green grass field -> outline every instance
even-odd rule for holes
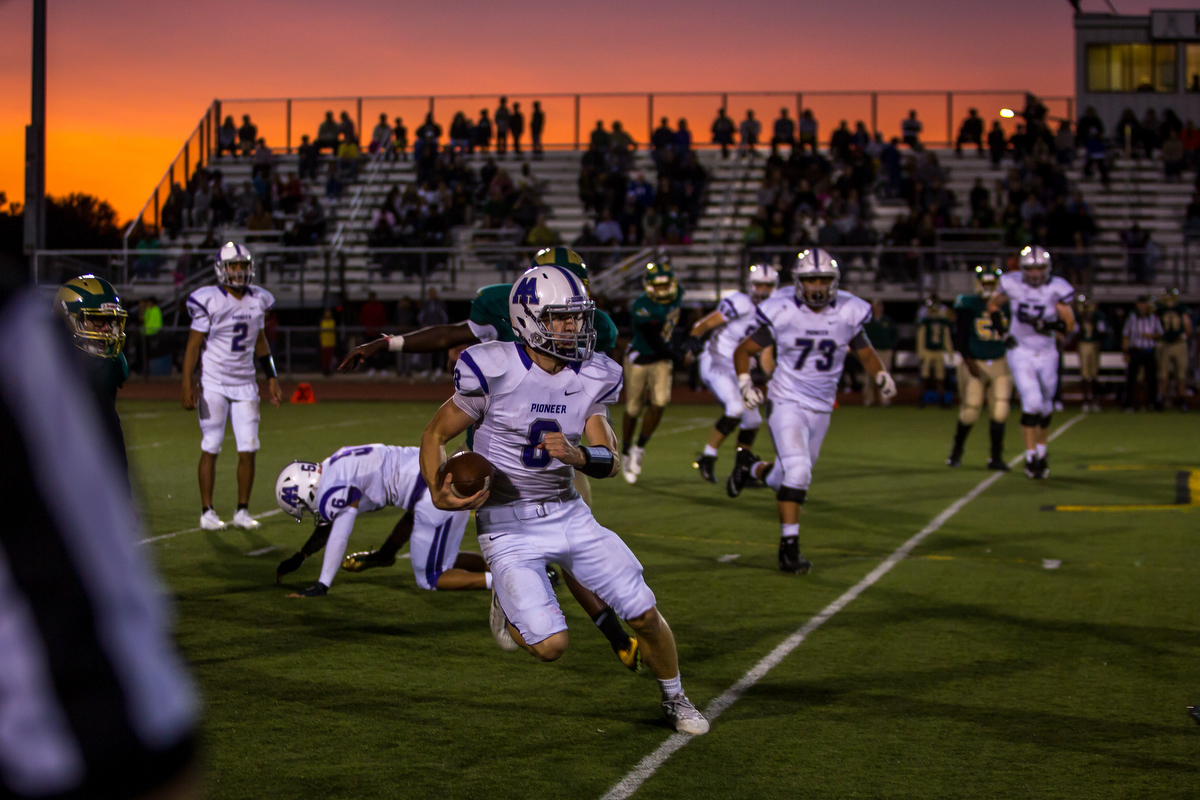
[[[1200,467],[1198,415],[1105,413],[1082,419],[1051,445],[1052,479],[1035,483],[1014,471],[974,499],[894,569],[809,637],[700,736],[674,755],[636,793],[641,798],[1199,797],[1200,729],[1184,711],[1200,701],[1200,605],[1197,601],[1200,508],[1110,512],[1042,511],[1044,505],[1174,504],[1178,471]],[[559,596],[571,627],[571,650],[554,665],[498,650],[487,631],[487,593],[434,593],[417,590],[408,562],[356,575],[341,573],[327,599],[289,600],[285,592],[315,581],[320,559],[310,560],[286,587],[274,586],[274,566],[303,542],[312,528],[276,514],[257,532],[186,533],[147,545],[177,599],[179,641],[204,692],[207,792],[218,798],[598,798],[667,739],[652,678],[627,672],[564,588]],[[685,689],[701,709],[943,510],[985,479],[986,424],[974,431],[962,470],[943,467],[954,422],[953,412],[899,407],[835,411],[802,524],[802,547],[816,568],[803,578],[776,571],[777,522],[771,493],[749,490],[735,502],[697,478],[691,464],[717,414],[715,406],[671,407],[648,450],[641,482],[594,481],[596,516],[634,548],[678,641]],[[320,460],[342,445],[375,442],[416,444],[433,404],[333,403],[264,410],[253,513],[274,509],[274,475],[294,458]],[[127,402],[121,408],[149,536],[194,528],[200,514],[195,471],[200,436],[193,416],[171,403]],[[398,517],[382,511],[359,519],[350,549],[373,549]],[[219,466],[217,511],[228,519],[234,507],[232,434]],[[1020,435],[1013,418],[1007,454],[1017,455]],[[477,551],[471,525],[463,548]]]

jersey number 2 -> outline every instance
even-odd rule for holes
[[[234,325],[233,330],[234,334],[230,348],[232,352],[243,352],[247,349],[245,341],[248,336],[248,323],[241,322]]]
[[[795,345],[801,350],[795,365],[796,372],[802,370],[815,344],[820,356],[814,364],[816,370],[822,372],[829,371],[832,367],[837,345],[835,341],[830,339],[824,339],[817,343],[812,339],[798,338]]]
[[[551,460],[550,452],[537,448],[546,433],[553,432],[562,432],[558,421],[541,419],[532,423],[529,429],[527,440],[530,443],[522,448],[522,461],[527,468],[545,468]]]

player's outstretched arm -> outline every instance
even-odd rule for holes
[[[200,355],[200,350],[206,338],[206,333],[194,330],[190,330],[186,347],[182,372],[182,405],[185,410],[194,410],[196,406],[196,400],[193,388],[193,374]]]
[[[466,345],[477,344],[479,340],[465,321],[451,325],[430,326],[408,334],[393,336],[385,336],[357,347],[350,352],[337,368],[341,372],[351,372],[359,364],[365,360],[386,351],[416,353],[428,353]]]
[[[768,332],[763,327],[759,329],[750,337],[742,341],[734,353],[734,364],[740,393],[747,408],[752,409],[763,403],[763,394],[753,383],[750,373],[750,361],[751,357],[763,351],[769,344]]]
[[[726,324],[727,320],[719,310],[714,310],[704,317],[695,323],[690,332],[690,336],[696,338],[701,338],[710,331],[722,325]]]
[[[264,331],[260,330],[256,341],[254,353],[268,378],[268,388],[270,401],[274,407],[279,408],[282,401],[282,392],[277,377],[273,360],[271,356],[270,347],[265,335]]]
[[[851,343],[860,362],[867,373],[871,375],[879,388],[881,396],[885,399],[890,400],[896,395],[897,391],[894,380],[883,364],[873,346],[865,334],[860,332]]]
[[[422,475],[430,491],[432,501],[436,508],[447,510],[462,510],[476,508],[484,503],[490,493],[487,488],[467,498],[461,498],[451,490],[452,475],[447,472],[443,477],[438,473],[447,459],[445,444],[464,432],[475,420],[450,399],[441,406],[422,434],[420,449],[420,464]]]
[[[1056,312],[1059,318],[1064,322],[1065,326],[1064,334],[1070,335],[1076,329],[1076,322],[1073,309],[1070,305],[1061,302],[1056,304]]]

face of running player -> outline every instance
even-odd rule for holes
[[[232,261],[226,263],[225,268],[226,274],[226,278],[228,282],[227,286],[235,288],[243,288],[250,283],[251,275],[251,263],[247,261]]]
[[[1043,284],[1046,277],[1047,271],[1044,266],[1030,266],[1022,268],[1022,273],[1025,281],[1028,285],[1035,286],[1039,286]]]
[[[751,298],[755,303],[759,303],[768,298],[774,290],[774,285],[771,283],[751,283]]]
[[[832,298],[830,290],[834,279],[829,276],[814,276],[800,279],[800,282],[805,301],[814,306],[823,306],[828,304]]]

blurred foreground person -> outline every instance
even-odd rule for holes
[[[0,794],[7,797],[194,798],[194,765],[198,706],[193,687],[170,640],[168,607],[136,543],[138,524],[113,440],[105,432],[102,412],[79,367],[66,332],[36,293],[0,285],[0,330],[21,345],[0,351],[0,494],[8,513],[0,532]]]

